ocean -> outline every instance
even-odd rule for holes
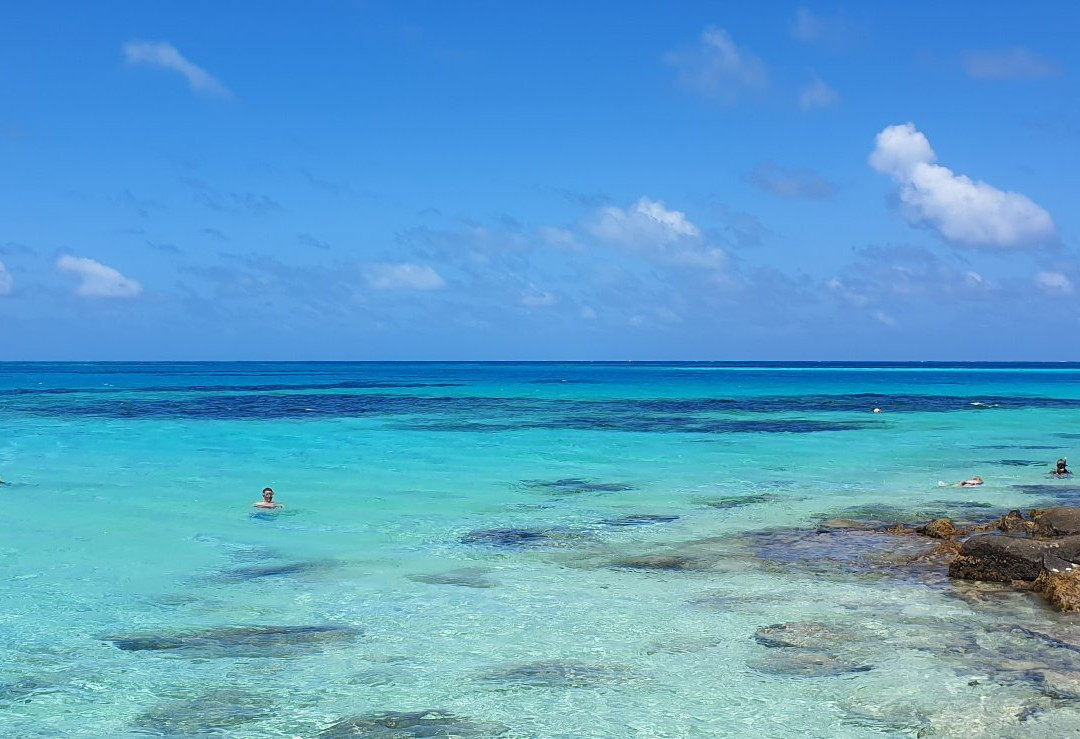
[[[1080,618],[1053,612],[1038,596],[998,586],[950,581],[924,538],[867,532],[866,522],[915,524],[943,516],[973,524],[1012,510],[1080,503],[1080,485],[1048,476],[1056,458],[1080,455],[1080,364],[600,363],[0,363],[0,502],[0,734],[7,736],[344,736],[675,737],[1064,736],[1080,727]],[[267,485],[286,508],[259,514],[252,506]],[[950,486],[977,473],[986,481],[977,489]]]

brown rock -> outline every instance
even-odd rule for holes
[[[1058,507],[1040,511],[1032,511],[1031,516],[1035,535],[1050,537],[1068,536],[1080,534],[1080,507]]]
[[[949,566],[949,576],[955,578],[996,582],[1010,582],[1014,580],[1034,581],[1043,570],[1042,563],[1047,544],[1029,539],[1011,536],[985,534],[972,537],[965,542],[960,552]]]
[[[995,582],[1034,581],[1044,569],[1044,560],[1048,555],[1063,561],[1080,560],[1080,536],[1072,536],[1050,541],[1005,535],[984,534],[972,537],[964,542],[960,552],[949,567],[949,577]]]
[[[1080,612],[1080,568],[1074,566],[1067,569],[1057,567],[1045,569],[1034,582],[1034,589],[1043,594],[1053,606],[1064,612]]]
[[[1001,517],[997,525],[998,529],[1005,532],[1021,532],[1030,533],[1032,526],[1031,522],[1025,520],[1022,513],[1018,509],[1014,509]]]
[[[947,539],[954,536],[964,535],[969,532],[955,527],[949,518],[942,518],[916,528],[917,533],[928,537],[940,539]]]

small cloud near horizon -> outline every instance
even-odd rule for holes
[[[169,42],[150,42],[133,40],[124,44],[123,51],[128,64],[158,67],[177,72],[186,79],[191,89],[197,93],[220,97],[228,99],[232,97],[232,93],[226,86],[205,70],[187,59]]]
[[[951,242],[962,245],[1009,248],[1048,244],[1056,241],[1056,229],[1050,214],[1023,194],[1000,190],[982,181],[975,181],[936,163],[937,156],[926,137],[911,122],[887,127],[877,135],[875,148],[869,157],[869,164],[877,171],[891,176],[898,186],[902,213],[911,226],[930,226]]]
[[[137,297],[142,291],[142,287],[138,281],[126,277],[115,269],[92,259],[65,255],[58,258],[56,265],[59,270],[73,274],[80,278],[80,283],[76,289],[76,294],[86,297],[117,298]]]

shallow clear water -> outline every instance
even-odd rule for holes
[[[880,541],[814,534],[823,516],[922,521],[944,513],[965,521],[991,517],[1006,509],[1080,502],[1080,488],[1045,473],[1080,440],[1080,365],[767,366],[700,364],[244,364],[0,364],[0,498],[5,506],[0,562],[0,734],[14,736],[184,734],[217,731],[233,736],[313,736],[344,718],[438,709],[453,715],[452,735],[560,736],[1062,736],[1080,722],[1080,651],[1080,622],[1052,612],[1031,595],[946,581],[942,567],[914,569],[879,562]],[[757,630],[784,622],[810,644],[771,646]],[[252,517],[251,504],[269,484],[288,507],[280,514]],[[644,554],[678,557],[676,569],[623,566]],[[980,489],[941,487],[975,473],[987,479]]]

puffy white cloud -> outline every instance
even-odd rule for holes
[[[700,237],[700,230],[680,211],[668,210],[661,201],[653,201],[643,196],[633,207],[624,209],[613,206],[602,208],[596,221],[590,227],[592,234],[605,241],[629,244],[647,241],[672,242],[684,237],[696,238]]]
[[[1060,73],[1060,66],[1055,62],[1020,47],[1010,49],[971,51],[964,55],[964,66],[969,76],[979,79],[1014,79],[1052,76]]]
[[[700,45],[692,49],[672,52],[665,56],[665,61],[677,70],[677,77],[679,84],[697,93],[729,103],[736,102],[744,93],[764,90],[768,84],[768,77],[764,63],[749,51],[739,48],[724,29],[709,27],[703,32]]]
[[[835,187],[819,175],[809,170],[786,170],[770,162],[766,162],[756,166],[753,170],[745,175],[744,180],[771,194],[781,197],[799,199],[823,199],[831,197],[835,191]]]
[[[1055,227],[1050,214],[1021,193],[1002,191],[984,182],[973,180],[936,163],[937,158],[927,138],[910,123],[887,127],[877,135],[875,148],[869,158],[870,165],[878,171],[892,176],[899,186],[899,196],[905,218],[913,225],[927,225],[936,229],[947,239],[958,244],[997,247],[1018,247],[1049,242],[1055,238]]]
[[[229,98],[232,94],[222,83],[205,70],[186,59],[174,46],[167,42],[130,41],[123,46],[126,61],[131,64],[141,64],[160,67],[177,72],[186,79],[192,90],[200,93]]]
[[[806,110],[818,108],[826,108],[839,103],[840,95],[837,91],[815,75],[810,83],[801,90],[799,98],[800,107]]]
[[[625,209],[611,206],[600,209],[592,221],[586,224],[587,230],[600,241],[627,248],[654,262],[670,265],[718,270],[727,266],[727,257],[723,250],[711,246],[704,240],[701,230],[680,211],[667,209],[663,203],[643,196],[635,205]]]
[[[76,294],[87,297],[118,298],[134,297],[142,293],[142,286],[135,280],[126,277],[114,268],[102,264],[92,259],[64,255],[58,259],[56,265],[62,271],[77,275],[81,281],[76,290]]]
[[[13,292],[14,286],[14,279],[2,261],[0,263],[0,295],[9,295]]]
[[[1061,294],[1072,294],[1074,291],[1074,287],[1070,279],[1064,274],[1060,272],[1048,271],[1041,271],[1036,275],[1035,282],[1038,287],[1046,292]]]
[[[439,273],[430,266],[411,263],[377,263],[369,266],[365,275],[370,286],[376,289],[400,289],[425,291],[439,289],[445,286],[445,282]]]

